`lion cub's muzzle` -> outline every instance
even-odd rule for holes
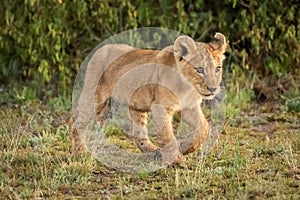
[[[219,87],[211,87],[207,86],[206,88],[206,92],[204,93],[199,93],[202,95],[204,99],[208,99],[209,100],[214,98],[216,94],[217,95],[218,94],[220,90]]]

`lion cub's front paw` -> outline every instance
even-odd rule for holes
[[[181,164],[182,163],[186,160],[185,159],[182,153],[180,152],[178,143],[176,139],[174,139],[162,148],[157,149],[153,154],[154,155],[156,160],[160,159],[164,166],[165,165]]]

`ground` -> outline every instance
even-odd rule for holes
[[[88,154],[73,154],[71,150],[67,126],[52,128],[51,123],[54,117],[66,114],[71,102],[58,97],[45,101],[25,97],[21,94],[11,100],[9,96],[2,96],[0,108],[0,160],[1,164],[0,177],[0,199],[268,199],[300,199],[300,112],[288,112],[276,103],[249,103],[238,109],[228,102],[228,115],[225,125],[225,133],[221,135],[212,153],[203,160],[199,160],[195,154],[189,155],[185,163],[181,166],[174,166],[154,172],[133,174],[123,173],[108,168]]]

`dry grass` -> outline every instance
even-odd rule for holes
[[[0,160],[1,164],[0,177],[0,187],[1,199],[144,199],[285,199],[300,199],[300,130],[299,113],[288,113],[273,105],[247,105],[235,112],[232,106],[228,111],[233,113],[226,123],[226,135],[222,135],[212,153],[204,160],[199,160],[194,153],[188,157],[184,166],[171,167],[150,173],[128,174],[115,171],[106,167],[92,158],[89,154],[75,155],[70,151],[70,146],[67,127],[52,128],[50,124],[54,115],[53,110],[66,110],[60,99],[53,99],[46,105],[33,99],[19,103],[2,105],[0,112]]]

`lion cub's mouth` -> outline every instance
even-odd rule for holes
[[[208,97],[214,97],[216,95],[213,93],[206,94],[200,93],[202,96],[210,98]]]
[[[200,96],[201,94],[204,98],[209,99],[214,98],[217,93],[217,92],[206,93],[200,90],[199,89]]]
[[[216,93],[205,94],[199,93],[202,95],[203,99],[209,100],[213,99],[216,95]]]
[[[214,95],[214,93],[212,92],[208,93],[208,91],[204,91],[200,88],[198,88],[198,92],[203,96],[208,97]]]
[[[211,91],[201,89],[201,87],[198,87],[197,89],[200,95],[204,97],[206,99],[211,99],[215,97],[219,90],[217,88],[217,90],[213,92],[209,92]]]

